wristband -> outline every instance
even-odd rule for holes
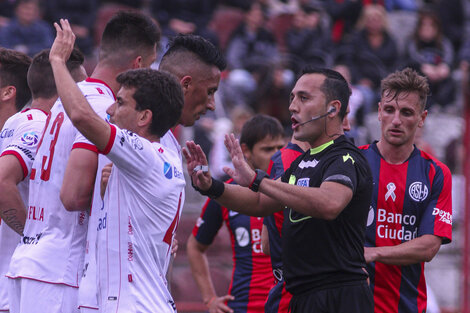
[[[258,192],[261,182],[264,178],[268,177],[268,174],[265,172],[259,169],[257,169],[255,170],[256,174],[255,177],[252,182],[248,187],[250,189],[255,192]]]
[[[191,180],[192,187],[201,194],[201,195],[211,197],[209,198],[215,199],[221,196],[224,192],[225,187],[223,182],[212,177],[212,183],[209,189],[204,191],[195,186]]]

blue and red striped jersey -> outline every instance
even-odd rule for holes
[[[285,288],[285,282],[283,278],[282,262],[281,235],[284,218],[284,212],[280,211],[264,218],[264,223],[268,230],[271,261],[274,276],[276,284],[269,293],[265,308],[265,313],[287,313],[290,300],[292,296]],[[277,179],[289,168],[292,162],[305,152],[299,146],[290,142],[287,145],[275,153],[271,159],[270,165],[268,169],[268,173],[272,179]]]
[[[444,243],[450,243],[452,235],[451,174],[447,166],[428,154],[415,148],[407,161],[401,164],[389,164],[381,156],[376,143],[360,147],[370,165],[373,175],[374,185],[366,232],[366,246],[374,247],[398,245],[423,235],[429,234],[441,237]],[[374,312],[400,313],[425,312],[427,299],[424,272],[424,262],[406,266],[389,265],[377,262],[367,264],[371,286],[374,296]]]
[[[229,230],[233,254],[233,267],[232,278],[229,289],[229,293],[236,299],[226,304],[237,313],[259,313],[264,312],[264,305],[269,291],[273,284],[271,267],[270,266],[270,258],[262,252],[261,241],[261,235],[263,219],[258,217],[250,217],[228,209],[220,205],[212,199],[208,199],[203,207],[201,215],[193,229],[192,233],[198,242],[205,245],[210,245],[224,222]],[[226,182],[233,183],[233,179]]]

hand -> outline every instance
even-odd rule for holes
[[[239,143],[233,133],[229,135],[225,135],[225,145],[230,155],[234,169],[228,167],[224,167],[223,169],[225,173],[235,180],[235,182],[242,186],[247,187],[252,183],[256,174],[251,168],[246,161]]]
[[[223,313],[228,312],[226,313],[231,313],[234,311],[224,303],[230,300],[234,300],[235,298],[231,295],[224,295],[226,296],[219,297],[215,296],[207,303],[207,307],[208,307],[210,313]]]
[[[56,23],[53,24],[57,32],[57,34],[50,51],[49,58],[51,63],[55,62],[59,62],[64,63],[68,60],[73,49],[75,40],[75,36],[73,32],[67,19],[60,19],[60,26]]]
[[[176,253],[178,249],[178,240],[175,238],[173,238],[171,248],[171,255],[174,257],[176,257]]]
[[[187,169],[192,181],[193,185],[202,190],[207,191],[211,187],[212,183],[212,178],[209,171],[205,172],[201,170],[195,171],[194,172],[194,168],[199,165],[208,165],[207,159],[204,153],[199,145],[197,145],[192,141],[186,142],[187,149],[183,147],[183,151],[182,151],[187,163]]]
[[[105,165],[102,170],[102,173],[100,185],[100,193],[102,200],[104,197],[105,191],[108,183],[112,168],[113,164],[112,163],[108,163],[110,164]]]

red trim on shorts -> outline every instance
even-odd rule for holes
[[[16,157],[20,163],[21,166],[23,171],[23,180],[25,179],[28,174],[28,169],[24,160],[18,152],[10,150],[6,150],[8,151],[4,151],[0,156],[0,157],[6,155],[12,155]]]
[[[78,149],[78,148],[87,150],[98,153],[99,151],[97,147],[95,145],[87,143],[82,143],[78,142],[80,143],[76,143],[72,146],[72,150],[74,149]]]
[[[112,93],[115,100],[116,100],[116,94],[115,96],[114,92],[110,86],[105,82],[101,80],[95,78],[89,77],[84,81],[88,82],[99,83],[105,85]]]
[[[116,135],[116,128],[114,125],[110,124],[107,125],[109,125],[111,129],[110,136],[109,140],[105,148],[101,151],[98,151],[101,153],[105,155],[107,155],[110,151],[114,143]]]
[[[57,285],[63,285],[74,288],[78,288],[78,285],[76,286],[64,283],[51,282],[37,279],[31,278],[30,277],[18,276],[14,277],[6,275],[5,276],[11,279],[19,279],[17,278],[33,280],[39,282],[52,284]]]

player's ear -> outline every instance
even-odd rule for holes
[[[184,93],[186,94],[186,93],[189,89],[191,85],[192,81],[192,77],[188,75],[184,76],[183,76],[180,81],[180,84],[182,88]]]
[[[142,56],[138,56],[133,60],[132,69],[136,69],[144,67],[142,65],[142,60],[143,62]]]
[[[245,159],[249,159],[251,155],[251,151],[248,146],[244,143],[241,143],[240,146],[243,154],[245,158]]]
[[[381,121],[381,117],[382,103],[380,102],[378,102],[378,121]]]
[[[139,127],[144,127],[150,125],[152,122],[153,114],[151,110],[149,109],[144,110],[140,111],[140,115],[139,118],[137,122]]]
[[[421,114],[421,119],[418,124],[418,127],[422,128],[424,126],[424,122],[427,116],[428,111],[426,110],[424,110]]]
[[[0,89],[0,97],[2,101],[6,101],[10,100],[15,97],[16,97],[16,87],[11,85],[9,85]]]

